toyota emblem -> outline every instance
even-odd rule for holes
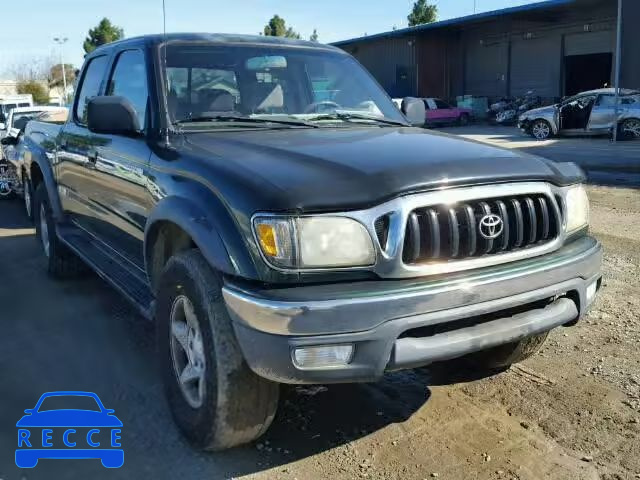
[[[494,239],[498,237],[502,234],[504,226],[503,221],[499,215],[493,214],[487,214],[480,219],[479,225],[479,229],[481,236],[488,240]]]

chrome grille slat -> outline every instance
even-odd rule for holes
[[[481,236],[482,240],[483,239],[485,247],[484,248],[484,253],[487,254],[492,250],[493,246],[494,243],[492,239],[487,239]],[[484,202],[480,202],[479,205],[484,215],[482,216],[492,214],[491,209],[488,203]]]
[[[476,225],[473,209],[470,205],[464,205],[464,209],[466,217],[467,231],[468,236],[469,234],[469,242],[468,240],[469,249],[468,256],[472,256],[476,253],[477,243],[477,238],[475,225]]]
[[[550,224],[549,215],[549,210],[547,206],[547,200],[543,197],[539,197],[538,200],[540,207],[542,222],[542,232],[540,238],[542,240],[548,239],[549,235]]]
[[[433,209],[429,209],[427,212],[427,217],[429,224],[430,238],[431,254],[431,258],[436,259],[440,257],[440,228],[438,220],[438,216],[437,212]]]
[[[525,197],[524,201],[527,209],[529,234],[528,243],[535,243],[537,236],[537,221],[535,209],[535,205],[533,201],[530,197]]]
[[[450,256],[453,258],[457,257],[459,252],[460,238],[459,229],[459,225],[456,212],[454,208],[449,208],[448,213],[451,250]]]
[[[499,200],[495,202],[503,222],[503,228],[502,243],[499,250],[503,251],[507,249],[509,244],[510,239],[509,222],[509,217],[506,205],[503,201]]]
[[[524,223],[522,209],[520,203],[517,199],[513,199],[512,204],[514,208],[515,221],[516,229],[516,239],[514,243],[514,247],[518,247],[522,246],[524,238]]]
[[[419,265],[431,262],[436,259],[446,262],[453,262],[510,253],[516,250],[527,249],[554,241],[560,234],[562,219],[559,209],[553,198],[546,193],[522,193],[510,196],[463,201],[462,203],[441,204],[415,208],[408,214],[404,240],[403,261],[408,265]],[[502,225],[499,229],[492,229],[493,225],[481,224],[481,219],[490,220]]]

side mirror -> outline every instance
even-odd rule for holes
[[[16,145],[18,142],[18,138],[13,136],[5,136],[0,140],[0,144],[5,145],[3,146]]]
[[[411,125],[416,126],[422,126],[425,124],[426,116],[426,109],[424,103],[421,99],[410,97],[405,97],[402,101],[401,108],[402,112],[408,120]]]
[[[98,96],[89,100],[87,108],[87,119],[88,129],[92,132],[105,134],[134,135],[139,133],[141,129],[135,109],[129,100],[123,97],[117,96]]]

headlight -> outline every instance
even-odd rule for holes
[[[263,254],[270,263],[277,267],[297,269],[329,268],[367,266],[375,264],[375,252],[372,240],[367,230],[360,222],[344,217],[314,216],[309,217],[255,217],[253,226],[256,238]]]
[[[565,197],[566,207],[566,229],[568,235],[589,225],[589,202],[586,191],[583,185],[578,185],[567,190]]]

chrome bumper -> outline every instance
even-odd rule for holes
[[[507,343],[575,321],[588,310],[586,287],[599,281],[602,253],[601,245],[592,237],[585,237],[568,244],[555,252],[540,257],[435,279],[389,280],[265,290],[250,290],[228,280],[222,290],[241,347],[249,366],[260,375],[282,383],[316,383],[370,381],[380,377],[385,371],[419,366]],[[291,351],[299,346],[351,344],[355,347],[352,361],[344,366],[303,370],[295,367],[291,359]],[[530,304],[544,299],[554,299],[548,305],[467,327],[449,323]],[[411,329],[447,324],[446,332],[421,337],[402,335]]]

